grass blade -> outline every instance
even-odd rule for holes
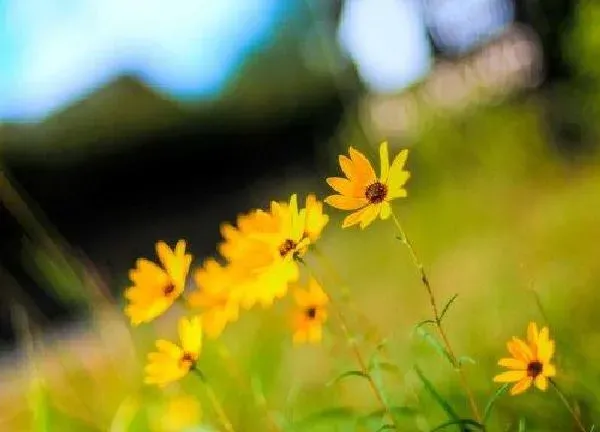
[[[483,424],[486,424],[489,417],[491,413],[493,407],[495,403],[508,389],[510,385],[510,384],[507,383],[500,387],[489,400],[487,404],[486,405],[483,416],[483,421],[482,419]]]
[[[485,427],[481,424],[473,420],[469,419],[461,419],[457,420],[453,420],[442,424],[438,426],[431,430],[431,432],[437,432],[442,430],[450,426],[458,425],[462,428],[459,430],[466,432],[470,430],[480,430],[484,431]],[[476,429],[466,429],[467,425],[469,427],[473,427]]]
[[[440,341],[424,329],[420,327],[415,330],[423,340],[427,343],[444,358],[454,367],[455,367],[454,361],[450,355]]]
[[[442,310],[442,311],[439,316],[439,321],[441,322],[449,309],[458,297],[458,294],[454,294],[447,302]]]
[[[415,364],[414,368],[421,381],[422,381],[426,389],[438,404],[444,410],[448,416],[450,420],[457,421],[461,421],[458,415],[451,406],[439,393],[435,388],[431,382],[427,379],[419,367]]]
[[[361,377],[367,379],[368,379],[368,375],[362,371],[356,370],[351,370],[353,371],[348,371],[341,374],[336,377],[326,384],[327,387],[332,386],[334,385],[343,379],[353,376]]]

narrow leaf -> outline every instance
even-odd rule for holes
[[[468,356],[460,356],[457,360],[457,361],[460,367],[461,366],[467,363],[474,364],[476,364],[476,360]]]
[[[420,328],[428,324],[436,324],[436,322],[435,321],[431,319],[426,319],[428,320],[424,320],[416,324],[412,332],[413,335],[418,332]]]
[[[510,385],[509,383],[502,385],[492,396],[487,403],[484,411],[483,420],[483,424],[486,424],[489,417],[492,411],[492,409],[495,403],[508,389]]]
[[[526,432],[526,423],[524,418],[519,419],[518,432]]]
[[[365,372],[357,370],[351,370],[353,371],[348,371],[343,373],[330,381],[325,385],[330,386],[331,386],[337,383],[341,380],[348,377],[355,376],[364,378],[368,379],[368,376]]]
[[[435,388],[431,382],[427,379],[419,367],[415,364],[414,368],[421,381],[422,381],[426,389],[434,399],[446,413],[450,419],[455,421],[459,421],[460,419],[458,415],[451,406],[439,393]]]
[[[447,428],[447,427],[457,425],[461,427],[461,431],[480,430],[484,431],[485,427],[481,424],[473,420],[469,419],[461,419],[449,421],[438,426],[431,430],[431,432],[437,432]],[[474,427],[476,429],[470,429],[470,427]]]
[[[433,348],[443,357],[454,367],[456,367],[450,355],[440,341],[428,332],[422,328],[417,328],[417,332],[422,339],[425,341]]]
[[[401,372],[399,368],[399,367],[394,364],[387,362],[375,362],[373,366],[378,369],[387,372],[399,375]]]
[[[454,294],[447,302],[442,310],[442,311],[439,316],[439,321],[441,322],[452,304],[454,303],[458,296],[458,294]]]

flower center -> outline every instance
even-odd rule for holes
[[[365,191],[365,196],[368,201],[373,204],[380,203],[384,201],[387,195],[388,190],[386,185],[380,182],[375,182],[367,187]]]
[[[185,351],[181,357],[180,362],[191,368],[195,362],[194,357],[191,353]]]
[[[297,245],[294,241],[290,239],[286,239],[280,246],[279,248],[279,252],[282,257],[285,257],[287,254],[295,249]]]
[[[543,369],[543,365],[541,362],[537,361],[533,361],[528,364],[527,369],[527,375],[532,378],[535,378],[542,373]]]
[[[305,313],[308,318],[312,320],[316,318],[317,311],[316,307],[312,306],[305,310]]]
[[[164,295],[168,297],[169,296],[175,291],[175,286],[172,282],[168,282],[166,286],[163,289],[163,291]]]

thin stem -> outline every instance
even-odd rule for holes
[[[250,381],[244,374],[227,347],[223,343],[219,343],[218,354],[224,361],[230,371],[235,377],[242,388],[252,384],[245,381]],[[268,421],[270,430],[276,432],[282,430],[274,420],[269,410],[266,399],[263,394],[257,394],[253,390],[253,396],[258,407],[263,410]]]
[[[381,340],[379,333],[370,320],[362,312],[356,305],[353,300],[349,290],[348,285],[327,256],[315,244],[311,245],[312,251],[316,257],[321,267],[323,267],[329,274],[332,280],[340,290],[342,295],[342,300],[346,303],[353,313],[357,315],[360,320],[362,320],[366,327],[375,332],[378,345]]]
[[[230,432],[236,432],[232,425],[213,389],[206,377],[197,367],[194,367],[193,370],[197,375],[203,383],[205,387],[207,395],[219,420],[223,427],[225,431]]]
[[[341,330],[350,347],[351,350],[356,359],[361,371],[367,380],[370,387],[375,397],[390,420],[396,430],[400,430],[396,420],[383,395],[370,372],[366,362],[354,337],[349,329],[347,322],[341,310],[333,298],[327,292],[326,294],[331,305],[331,309],[334,311]],[[305,264],[307,264],[303,261],[301,262]]]
[[[571,406],[568,400],[565,395],[560,389],[554,380],[550,379],[549,380],[561,400],[573,418],[578,428],[583,432],[587,432],[579,417],[575,411]]]
[[[431,284],[423,265],[416,253],[399,220],[392,211],[392,219],[401,237],[401,241],[405,244],[407,248],[415,266],[420,273],[421,281],[426,289],[432,311],[434,316],[434,320],[438,333],[453,364],[459,374],[460,380],[466,394],[472,413],[477,421],[481,422],[481,416],[472,390],[471,389],[464,371],[454,352],[443,326],[439,310]]]

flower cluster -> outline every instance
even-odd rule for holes
[[[218,245],[219,258],[208,258],[192,272],[190,293],[186,292],[192,257],[186,251],[186,242],[180,239],[173,249],[161,241],[156,244],[157,263],[141,257],[130,272],[131,286],[124,292],[128,303],[124,311],[134,326],[152,321],[164,313],[179,299],[192,313],[179,319],[179,343],[162,340],[156,341],[156,351],[148,354],[145,383],[164,386],[187,375],[197,364],[201,353],[203,334],[210,339],[218,338],[229,324],[237,320],[241,312],[255,307],[268,308],[292,291],[295,304],[293,316],[293,339],[294,343],[319,342],[323,336],[323,325],[327,320],[331,298],[313,276],[309,274],[306,285],[299,283],[305,255],[318,240],[330,217],[323,213],[323,204],[313,195],[309,195],[300,209],[296,194],[286,202],[271,202],[268,209],[256,209],[238,216],[234,224],[224,223],[220,229],[222,240]],[[342,221],[343,229],[357,225],[363,230],[378,218],[385,220],[391,216],[403,242],[408,247],[429,296],[434,316],[425,322],[436,326],[441,339],[440,345],[453,365],[462,374],[461,364],[454,354],[442,325],[443,311],[440,315],[429,279],[391,207],[392,200],[408,196],[405,185],[411,175],[405,168],[408,150],[399,151],[390,164],[387,142],[379,147],[380,171],[378,176],[371,163],[362,153],[351,147],[348,156],[341,155],[338,162],[345,177],[331,177],[326,180],[336,193],[323,200],[334,208],[353,212]],[[509,369],[493,378],[496,383],[513,384],[510,393],[514,395],[522,393],[533,386],[544,392],[551,383],[558,389],[553,379],[557,371],[552,362],[555,346],[545,326],[540,331],[533,321],[528,328],[526,341],[515,337],[507,345],[511,357],[501,359],[498,364]],[[361,376],[367,377],[379,400],[384,401],[375,382],[370,376],[359,350],[355,347],[354,351],[361,366]],[[463,374],[462,380],[475,420],[481,420],[475,399]],[[347,328],[338,310],[342,330],[347,333]]]
[[[212,339],[218,338],[228,324],[237,320],[241,310],[247,310],[257,305],[268,308],[278,299],[283,298],[292,284],[297,284],[300,276],[299,262],[312,244],[318,240],[329,219],[323,212],[323,205],[313,194],[306,197],[304,208],[299,208],[296,194],[287,202],[271,202],[268,210],[257,209],[239,216],[235,224],[222,224],[221,229],[223,240],[218,246],[220,259],[208,258],[192,272],[193,287],[189,293],[185,292],[192,256],[186,252],[186,242],[180,239],[173,250],[162,240],[156,244],[158,264],[143,257],[137,260],[135,268],[130,271],[131,286],[124,291],[128,303],[124,311],[134,326],[152,321],[164,313],[179,299],[194,313],[192,317],[182,317],[179,322],[180,345],[162,339],[156,342],[157,351],[149,354],[146,370],[146,382],[163,386],[184,376],[195,367],[200,354],[203,334]],[[327,315],[321,311],[326,302],[321,297],[315,298],[317,291],[327,298],[315,280],[311,279],[307,296],[300,306],[308,309],[314,301],[315,314],[298,323],[294,341],[320,341],[321,327]],[[297,288],[297,294],[303,291]]]

